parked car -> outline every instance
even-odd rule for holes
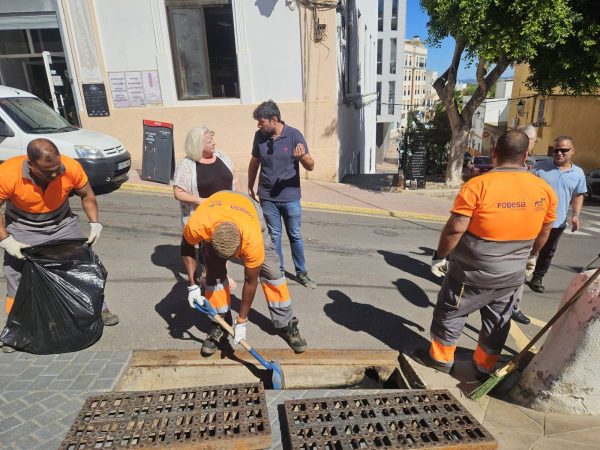
[[[595,196],[600,196],[600,168],[591,171],[586,174],[587,194],[586,194],[589,199]]]
[[[550,156],[544,155],[532,155],[528,156],[525,162],[527,169],[527,170],[531,170],[532,167],[537,163],[541,161],[547,160],[551,160],[554,159]]]
[[[471,171],[471,175],[474,176],[482,174],[492,169],[493,167],[492,162],[492,158],[489,156],[476,156],[473,160]]]
[[[29,141],[38,138],[46,138],[52,140],[63,154],[79,161],[87,174],[92,187],[113,183],[120,184],[128,179],[127,175],[131,166],[131,155],[117,139],[99,132],[74,127],[36,96],[24,91],[0,85],[0,163],[13,156],[24,155]]]

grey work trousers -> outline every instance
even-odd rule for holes
[[[267,302],[272,322],[275,328],[281,328],[286,327],[293,317],[291,298],[286,301],[274,301],[268,297],[267,292],[266,285],[277,286],[287,283],[285,276],[280,268],[281,262],[276,249],[269,235],[263,218],[261,206],[257,202],[252,199],[257,211],[261,227],[262,235],[264,246],[264,260],[259,275],[260,279]],[[219,290],[227,281],[227,268],[225,259],[216,254],[211,244],[207,242],[204,246],[203,254],[206,265],[206,290]],[[229,309],[229,305],[216,309],[221,314],[225,314]]]
[[[479,310],[482,322],[478,342],[481,348],[490,355],[500,354],[509,333],[513,304],[520,286],[515,286],[503,288],[484,288],[465,285],[447,275],[444,280],[434,310],[430,333],[433,339],[447,346],[455,345],[463,329],[469,314]]]

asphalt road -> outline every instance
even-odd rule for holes
[[[319,286],[316,290],[309,290],[293,281],[289,283],[296,315],[300,320],[300,328],[312,348],[394,349],[408,352],[427,344],[429,324],[440,281],[429,273],[429,262],[443,224],[319,211],[305,211],[303,229],[308,270]],[[103,232],[96,250],[109,272],[107,299],[112,310],[120,316],[121,323],[114,327],[107,327],[101,340],[93,346],[93,350],[109,350],[199,348],[210,323],[201,313],[191,310],[186,301],[186,284],[179,255],[180,229],[179,206],[171,196],[119,190],[99,197]],[[593,202],[585,206],[583,234],[563,236],[549,276],[545,279],[546,293],[537,295],[526,287],[522,310],[536,319],[532,325],[514,328],[506,348],[510,352],[520,349],[555,312],[562,293],[574,274],[599,251],[600,221],[600,202]],[[257,348],[282,348],[287,345],[274,334],[262,293],[259,289],[250,318],[248,340]],[[479,317],[473,316],[458,345],[473,349],[477,340]],[[230,263],[231,274],[240,284],[234,292],[233,305],[236,310],[241,291],[242,267]],[[286,242],[286,268],[294,272]],[[5,296],[5,282],[0,282],[0,295]],[[77,198],[72,198],[74,209],[80,211]],[[82,228],[87,232],[87,221],[83,215]]]

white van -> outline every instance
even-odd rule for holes
[[[99,132],[74,127],[36,96],[24,91],[0,85],[0,162],[17,155],[24,155],[29,142],[37,138],[48,138],[58,147],[60,153],[78,160],[88,176],[92,187],[113,183],[120,184],[128,179],[127,175],[131,166],[131,156],[122,144],[114,138]]]

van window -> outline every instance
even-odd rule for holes
[[[0,107],[17,125],[25,133],[37,134],[73,131],[78,130],[38,98],[30,97],[14,97],[10,98],[0,98]]]

